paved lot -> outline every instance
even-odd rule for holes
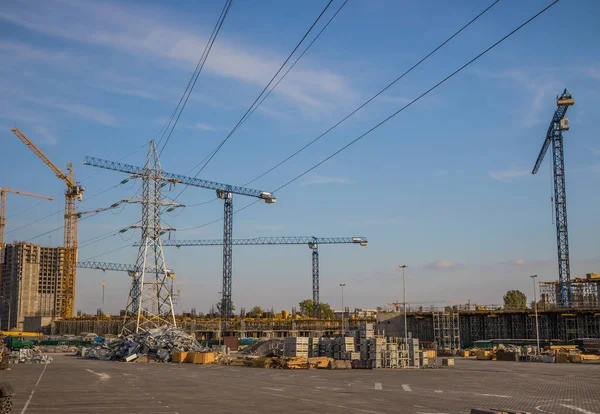
[[[14,401],[14,413],[201,413],[315,413],[468,413],[473,407],[527,410],[536,413],[600,414],[600,365],[564,364],[533,364],[457,359],[457,367],[448,369],[411,371],[365,370],[278,370],[210,365],[206,366],[186,364],[147,364],[86,360],[67,355],[57,355],[51,364],[11,365],[12,371],[0,371],[0,379],[11,381],[17,392]]]

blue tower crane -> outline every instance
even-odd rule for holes
[[[544,142],[531,174],[536,174],[551,143],[553,156],[554,194],[557,241],[560,300],[562,307],[570,307],[572,304],[572,295],[570,283],[570,270],[567,215],[563,140],[562,132],[569,130],[569,122],[565,117],[568,107],[574,105],[575,101],[570,94],[565,88],[563,92],[557,99],[557,108],[554,114],[546,135]]]
[[[259,237],[257,238],[235,239],[230,239],[230,246],[237,245],[307,245],[312,251],[312,275],[313,307],[314,317],[319,317],[318,311],[320,302],[319,295],[319,257],[318,246],[324,244],[358,244],[365,247],[368,243],[366,237],[331,237],[327,238],[307,237]],[[215,246],[224,245],[224,240],[216,239],[211,240],[166,240],[162,242],[163,247],[170,246],[178,247],[187,246]],[[225,262],[224,264],[224,273],[225,271]],[[227,271],[231,271],[230,267]]]

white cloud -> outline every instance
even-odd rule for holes
[[[196,123],[195,126],[196,129],[199,129],[205,131],[216,131],[217,129],[217,128],[211,125],[204,123]]]
[[[503,170],[499,170],[489,171],[489,175],[492,179],[500,181],[508,181],[513,180],[526,175],[530,172],[523,168],[515,167]]]
[[[462,264],[457,263],[447,259],[441,259],[432,263],[428,263],[422,266],[425,269],[435,271],[452,271],[465,268],[466,267]]]
[[[158,100],[159,98],[158,96],[149,92],[143,90],[135,89],[108,88],[106,88],[107,91],[113,93],[121,95],[133,96],[153,100]]]
[[[24,43],[12,41],[8,42],[4,41],[0,41],[0,51],[10,54],[10,58],[14,60],[39,60],[47,63],[59,61],[64,61],[70,58],[69,54],[61,51],[54,51],[43,49]]]
[[[112,126],[116,125],[116,118],[111,114],[102,110],[98,109],[82,104],[57,102],[52,99],[46,98],[25,97],[24,99],[32,102],[53,108],[62,110],[72,115],[94,122],[105,125]]]
[[[592,78],[598,80],[600,80],[600,68],[596,67],[590,67],[586,69],[586,71],[587,75]]]
[[[36,125],[37,126],[33,126],[33,130],[37,133],[37,136],[41,138],[41,142],[42,144],[51,145],[56,145],[57,141],[53,134],[50,133],[44,126]]]
[[[531,75],[521,70],[514,68],[496,72],[487,72],[476,69],[471,70],[477,75],[489,79],[499,79],[509,81],[513,83],[519,88],[528,92],[528,96],[526,100],[528,103],[527,107],[522,110],[522,126],[529,127],[542,123],[547,122],[547,114],[543,113],[546,103],[554,98],[556,94],[561,88],[561,84],[548,73],[544,73],[536,75]]]
[[[327,176],[315,175],[305,178],[301,183],[302,186],[312,185],[327,184],[351,184],[354,182],[350,178],[346,177],[333,177]]]
[[[187,28],[179,22],[169,24],[178,17],[171,17],[166,10],[125,7],[118,3],[105,2],[101,3],[79,2],[63,0],[68,6],[51,2],[32,2],[36,7],[25,7],[17,4],[8,6],[0,14],[0,18],[34,31],[69,39],[73,41],[103,46],[137,56],[141,55],[189,69],[197,63],[199,52],[207,40],[197,35],[197,28]],[[229,78],[263,87],[283,61],[282,55],[278,56],[269,51],[256,49],[248,45],[232,44],[221,37],[206,63],[205,70],[216,76]],[[298,105],[319,110],[341,99],[345,102],[357,96],[345,78],[326,69],[303,69],[295,68],[273,93]],[[308,67],[308,62],[304,60],[304,67]]]

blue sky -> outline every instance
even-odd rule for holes
[[[555,107],[554,97],[567,86],[577,101],[568,114],[572,129],[564,135],[572,273],[573,277],[600,270],[598,248],[599,221],[600,146],[594,126],[599,114],[600,54],[597,49],[599,2],[561,2],[489,54],[369,136],[277,194],[276,205],[258,204],[234,216],[234,237],[293,235],[368,237],[370,246],[321,246],[321,300],[340,307],[339,283],[346,282],[345,303],[352,307],[376,307],[401,298],[400,264],[406,264],[409,302],[458,302],[499,303],[507,289],[520,288],[531,297],[530,273],[537,273],[543,281],[557,278],[555,231],[550,218],[551,171],[548,157],[536,177],[530,174]],[[71,161],[87,190],[80,210],[104,207],[134,194],[139,184],[117,185],[126,175],[80,165],[86,155],[142,165],[146,149],[142,146],[156,136],[179,99],[222,7],[222,2],[81,2],[68,0],[40,2],[18,0],[0,4],[0,139],[2,144],[1,185],[54,196],[56,200],[28,209],[39,200],[8,195],[6,241],[29,239],[62,225],[62,213],[28,224],[63,208],[63,185],[9,130],[15,124],[61,166]],[[201,175],[205,179],[234,184],[246,183],[324,131],[412,65],[486,7],[492,1],[423,2],[350,0],[297,66],[225,146]],[[227,135],[324,7],[325,2],[235,2],[161,161],[166,172],[186,173]],[[502,0],[479,20],[411,74],[301,155],[252,184],[252,188],[271,191],[390,115],[551,2]],[[234,247],[233,299],[236,306],[290,308],[311,295],[310,250],[305,246]],[[183,308],[207,311],[221,289],[221,248],[165,249],[167,264],[176,270]],[[125,274],[79,270],[76,308],[91,312],[100,306],[101,281],[107,281],[105,309],[113,312],[124,307],[129,285]],[[140,219],[138,204],[81,221],[80,242],[126,227]],[[101,255],[140,237],[131,231],[82,247],[78,257],[133,264],[137,253],[133,247]],[[222,217],[222,202],[214,202],[165,217],[166,223],[183,230]],[[223,237],[221,222],[176,234],[178,239]],[[188,206],[215,198],[212,190],[188,189],[180,200]],[[34,240],[43,244],[63,243],[61,230]],[[335,0],[324,18],[328,18],[343,2]],[[234,206],[241,207],[252,201],[236,196]]]

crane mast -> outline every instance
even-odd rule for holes
[[[568,119],[565,117],[568,107],[574,105],[575,101],[565,88],[563,92],[557,99],[557,107],[545,137],[544,142],[531,174],[537,174],[548,148],[552,143],[553,165],[554,193],[557,243],[560,298],[561,306],[569,308],[572,304],[572,294],[570,284],[570,267],[568,233],[564,159],[563,138],[562,132],[569,129]]]
[[[166,172],[161,169],[155,147],[155,142],[151,141],[150,148],[153,155],[149,156],[156,166],[151,169],[87,156],[82,163],[92,166],[131,174],[135,177],[140,177],[143,181],[148,175],[148,171],[155,171],[156,181],[167,182],[173,184],[179,183],[200,188],[215,190],[218,198],[224,199],[224,219],[223,240],[221,240],[223,247],[223,292],[221,308],[226,325],[232,312],[231,300],[232,274],[232,251],[231,246],[233,227],[233,194],[258,198],[269,204],[275,203],[276,199],[270,192],[255,190],[243,187],[219,183],[198,178],[194,178]],[[154,207],[150,210],[145,206],[157,199],[151,192],[143,191],[144,195],[143,210],[142,216],[146,217],[150,212],[156,224],[160,222],[161,210]],[[163,258],[162,246],[159,232],[155,232],[152,243],[156,246],[160,246],[160,253],[156,252],[155,256]],[[138,298],[138,286],[134,280],[130,296]],[[141,244],[138,259],[145,257],[143,253]],[[155,194],[160,194],[160,186],[153,190]],[[137,267],[141,267],[141,263],[137,263]],[[142,227],[143,239],[145,233]],[[152,228],[158,228],[158,224]],[[160,276],[162,280],[165,276]]]
[[[15,126],[11,130],[26,146],[54,172],[56,176],[66,184],[65,199],[64,228],[64,273],[61,296],[61,316],[65,318],[74,317],[75,299],[76,273],[76,268],[78,245],[78,226],[79,216],[77,212],[77,202],[82,200],[84,189],[75,179],[72,163],[68,163],[67,174],[62,171],[49,159],[43,153],[40,149]]]
[[[313,316],[319,318],[320,291],[319,268],[319,253],[318,246],[321,244],[358,244],[361,246],[367,246],[368,242],[365,237],[332,237],[324,238],[297,236],[292,237],[264,237],[241,239],[235,239],[223,240],[219,239],[205,240],[167,240],[163,241],[163,247],[172,246],[176,247],[189,246],[221,246],[231,249],[233,245],[307,245],[312,251],[312,283],[313,305]],[[223,270],[225,275],[226,270],[231,275],[231,261],[228,263],[223,262]],[[222,305],[221,310],[222,317],[224,319],[226,310]],[[229,250],[229,256],[232,256],[231,250]],[[229,285],[229,292],[231,292],[231,285]],[[228,281],[231,282],[231,276]]]

